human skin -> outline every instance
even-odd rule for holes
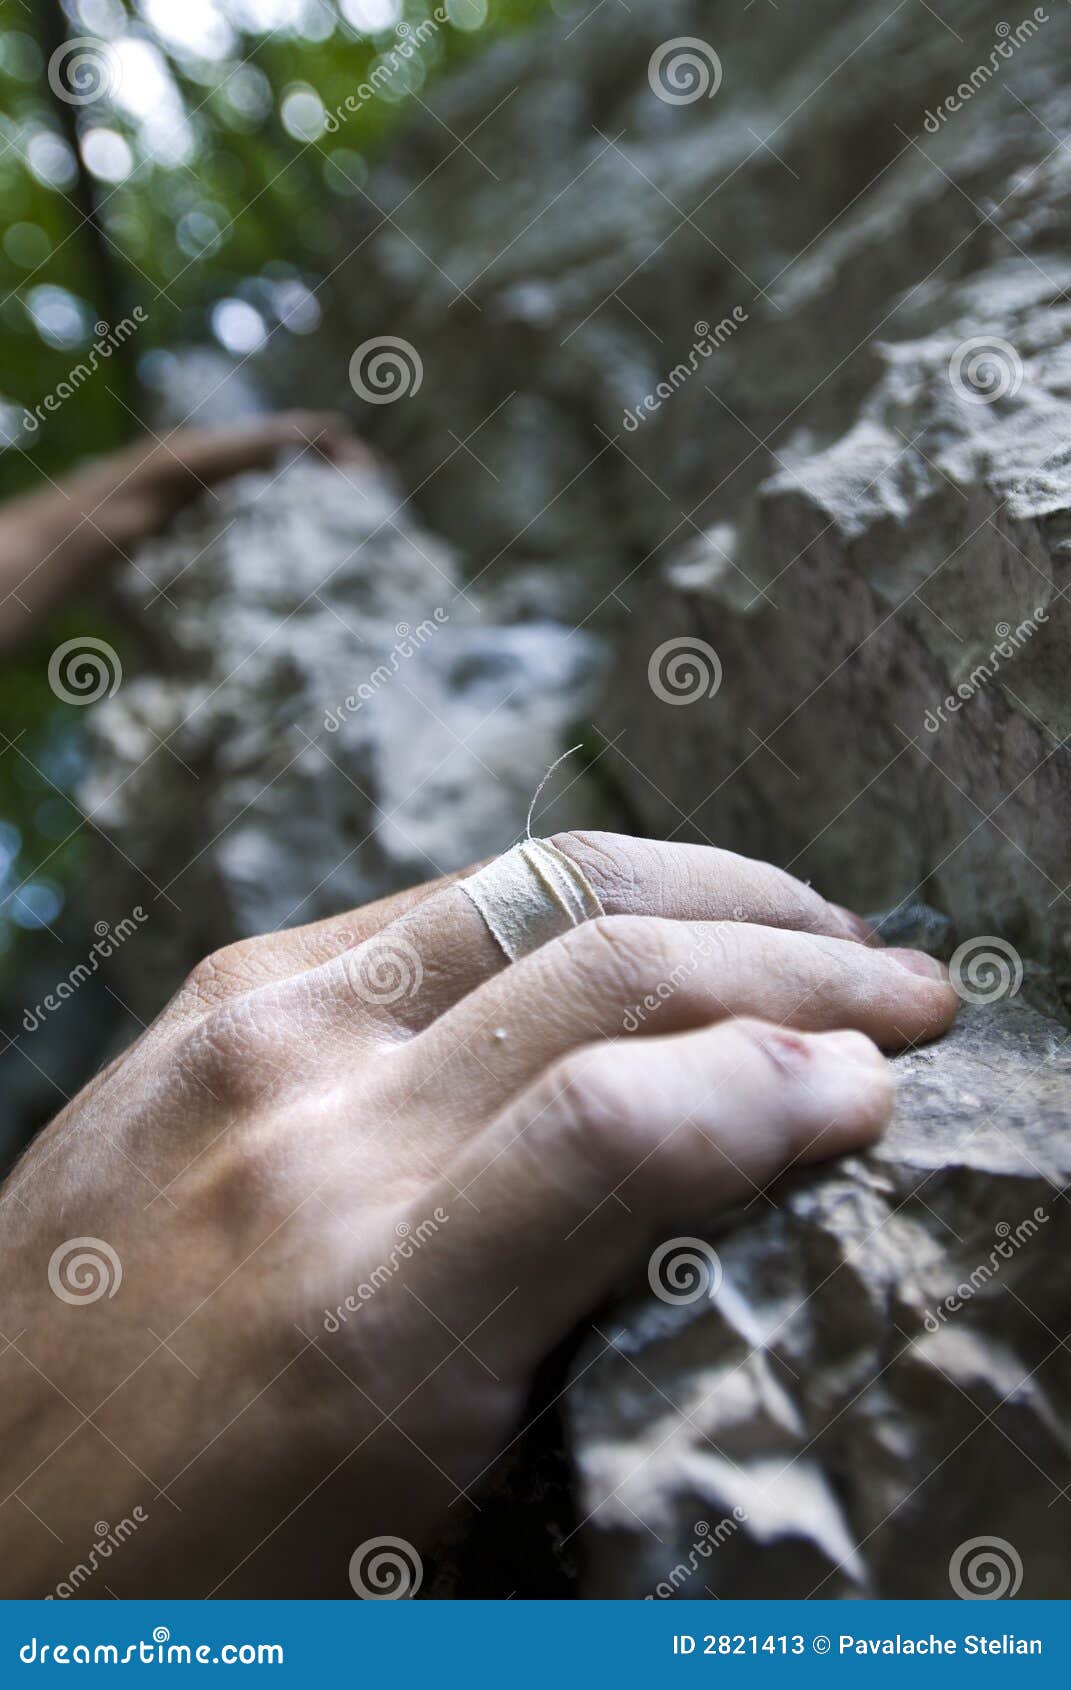
[[[451,878],[321,923],[229,946],[202,963],[147,1032],[78,1096],[27,1152],[0,1194],[0,1536],[6,1596],[48,1594],[90,1550],[98,1523],[146,1518],[78,1592],[88,1596],[345,1596],[351,1552],[381,1534],[425,1546],[516,1434],[536,1366],[652,1247],[727,1204],[749,1199],[786,1169],[870,1144],[888,1122],[894,1091],[886,1051],[941,1034],[958,1003],[944,970],[926,956],[877,948],[862,923],[779,870],[706,847],[662,844],[610,834],[560,834],[553,842],[582,867],[608,911],[508,966],[472,904]],[[95,1285],[73,1273],[78,1302],[49,1286],[70,1240],[101,1241],[111,1252]]]
[[[78,581],[164,525],[182,505],[222,480],[243,471],[269,467],[286,446],[309,450],[340,466],[368,458],[366,449],[353,437],[343,419],[335,414],[291,410],[227,428],[181,428],[161,439],[151,439],[85,464],[63,479],[7,502],[0,510],[0,648],[11,645],[31,632],[33,615],[60,601]]]

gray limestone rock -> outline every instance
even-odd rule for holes
[[[590,698],[601,658],[596,638],[545,619],[499,623],[460,585],[451,552],[414,521],[396,484],[378,465],[358,472],[298,462],[274,476],[250,476],[218,490],[143,551],[121,587],[129,625],[122,687],[92,713],[94,747],[82,800],[109,844],[100,854],[99,872],[145,904],[150,916],[129,948],[129,1007],[142,1018],[156,1009],[196,960],[224,942],[331,915],[508,847],[523,832],[529,800]],[[606,821],[607,807],[585,778],[583,762],[561,771],[539,802],[555,826]]]
[[[1065,1043],[1069,965],[1068,536],[1071,531],[1068,191],[1062,141],[1071,123],[1069,10],[1045,6],[1014,19],[974,0],[889,8],[838,1],[781,9],[675,3],[589,9],[510,41],[445,87],[377,173],[354,262],[383,285],[359,290],[339,271],[335,329],[351,345],[383,332],[407,337],[425,360],[421,394],[367,418],[486,590],[508,592],[518,572],[555,561],[577,620],[620,615],[618,668],[598,722],[615,746],[606,759],[638,831],[714,842],[775,860],[857,908],[890,910],[889,934],[942,951],[969,946],[960,978],[978,999],[972,956],[1025,975],[1021,992],[969,1005],[948,1041],[901,1058],[901,1111],[887,1142],[872,1154],[809,1175],[703,1234],[725,1271],[718,1296],[673,1306],[641,1286],[600,1319],[566,1403],[590,1595],[937,1595],[1065,1593],[1069,1469],[1065,1196],[1071,1152],[1071,1075]],[[716,50],[722,80],[710,96],[675,106],[652,92],[650,56],[681,36]],[[457,462],[459,435],[481,460]]]
[[[928,898],[970,934],[1001,933],[1059,970],[1068,968],[1068,553],[1071,277],[1064,236],[1070,207],[1059,139],[1071,118],[1062,63],[1071,47],[1071,13],[1043,6],[1011,21],[980,0],[881,9],[838,0],[787,10],[674,0],[671,5],[587,8],[510,39],[442,86],[373,174],[328,297],[328,322],[344,345],[400,334],[423,359],[420,392],[361,412],[487,594],[512,593],[527,570],[552,569],[565,612],[586,626],[616,619],[624,629],[622,667],[598,725],[618,746],[606,760],[636,826],[770,856],[866,908]],[[671,638],[714,648],[721,688],[684,709],[648,684],[650,660]],[[683,37],[707,46],[692,100],[659,99],[653,67]]]
[[[669,1249],[653,1280],[604,1314],[578,1359],[568,1413],[590,1596],[937,1597],[984,1589],[985,1556],[961,1547],[975,1539],[1004,1540],[992,1550],[1004,1595],[1020,1575],[1024,1598],[1066,1595],[1066,1523],[1071,1475],[1066,1293],[1059,1270],[1071,1239],[1071,1040],[1066,1029],[1014,998],[966,1009],[945,1042],[898,1058],[899,1098],[895,1123],[877,1149],[815,1174],[790,1178],[776,1192]]]

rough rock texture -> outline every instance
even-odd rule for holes
[[[770,853],[869,907],[922,893],[973,931],[998,931],[1057,962],[1066,954],[1068,787],[1063,739],[1071,727],[1064,676],[1071,653],[1066,586],[1071,423],[1065,134],[1071,105],[1061,68],[1071,47],[1071,17],[1062,5],[1011,18],[971,0],[889,7],[836,0],[783,9],[675,3],[578,9],[557,26],[507,42],[441,91],[360,199],[353,258],[339,269],[335,329],[352,344],[383,332],[407,337],[424,362],[420,391],[361,416],[401,463],[435,525],[455,539],[484,587],[503,591],[523,566],[552,557],[567,575],[578,619],[630,605],[632,641],[610,734],[627,729],[614,765],[644,826]],[[651,653],[672,636],[710,643],[723,664],[721,692],[685,711],[653,700],[646,673]],[[656,98],[647,79],[651,52],[675,37],[699,37],[718,52],[723,76],[714,96],[675,106]],[[688,362],[703,325],[728,325],[717,348]],[[964,685],[946,725],[927,715]]]
[[[503,627],[458,587],[450,551],[411,520],[397,486],[378,465],[359,472],[300,461],[274,476],[247,476],[189,512],[167,537],[142,550],[122,589],[132,627],[122,687],[93,712],[94,753],[82,800],[115,849],[102,851],[100,873],[146,905],[150,916],[126,950],[129,1007],[142,1018],[156,1009],[194,962],[221,943],[338,912],[501,850],[521,834],[531,794],[590,695],[600,655],[593,637],[541,619]],[[569,790],[559,816],[596,823],[607,814],[580,767],[562,770],[540,805]]]
[[[887,369],[846,436],[765,480],[738,525],[723,523],[666,567],[656,622],[631,641],[627,664],[637,679],[657,672],[670,699],[629,715],[631,756],[651,777],[633,795],[650,827],[673,830],[688,825],[754,851],[777,837],[783,861],[864,906],[922,894],[950,913],[966,933],[999,933],[1066,970],[1071,950],[1067,839],[1071,808],[1065,740],[1071,728],[1067,679],[1071,648],[1064,533],[1071,490],[1071,414],[1052,341],[1067,333],[1071,310],[1051,308],[1048,285],[1024,266],[1006,280],[1001,328],[1023,350],[1023,386],[1014,400],[980,405],[949,380],[949,362],[979,320],[977,286],[948,293],[948,329],[887,351]],[[697,696],[713,671],[712,649],[721,657],[721,686],[713,697]],[[677,677],[653,652],[676,637]]]
[[[758,1196],[748,1211],[706,1231],[724,1274],[715,1295],[701,1295],[704,1261],[689,1275],[685,1243],[675,1283],[661,1271],[666,1303],[643,1290],[602,1317],[579,1366],[604,1352],[571,1395],[570,1424],[588,1558],[588,1595],[937,1597],[959,1594],[946,1569],[961,1544],[975,1538],[1003,1538],[1009,1586],[1022,1559],[1022,1596],[1055,1597],[1066,1594],[1066,1514],[1071,1473],[1066,1288],[1055,1268],[1071,1241],[1071,1213],[1061,1192],[1071,1178],[1071,1042],[1063,1026],[1011,1000],[966,1010],[944,1044],[900,1058],[898,1117],[882,1145],[817,1177],[786,1182],[774,1208]]]
[[[1071,532],[1071,380],[1066,147],[1071,16],[1061,5],[1013,16],[972,0],[893,6],[826,0],[802,8],[674,3],[587,8],[512,42],[439,91],[360,199],[351,265],[339,269],[334,328],[349,347],[382,333],[408,338],[424,364],[419,392],[362,414],[485,589],[509,596],[530,571],[555,563],[574,618],[618,619],[620,670],[597,725],[616,745],[606,758],[637,827],[768,855],[862,908],[937,904],[961,941],[995,937],[1048,965],[1044,1017],[1017,995],[968,1011],[950,1041],[904,1058],[901,1118],[883,1150],[817,1176],[714,1233],[727,1278],[716,1300],[677,1308],[638,1293],[583,1350],[567,1413],[593,1594],[642,1595],[688,1567],[678,1593],[948,1595],[950,1555],[974,1535],[1005,1536],[1024,1563],[1023,1595],[1062,1594],[1070,1399],[1062,1282],[1071,1110],[1065,1024],[1069,967],[1068,536]],[[647,66],[659,44],[687,35],[716,48],[723,77],[714,97],[673,105],[653,96]],[[982,1290],[929,1333],[924,1316],[1040,1205],[1049,1217]]]

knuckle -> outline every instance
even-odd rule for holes
[[[860,970],[869,967],[870,952],[844,941],[808,933],[791,934],[791,943],[784,947],[780,966],[788,983],[805,1001],[809,1019],[826,1020],[831,1015],[837,1018],[846,999],[850,1000],[860,982]]]
[[[544,1124],[544,1132],[553,1136],[555,1157],[563,1157],[572,1174],[589,1175],[600,1197],[631,1173],[643,1151],[637,1152],[634,1111],[626,1087],[622,1085],[612,1053],[604,1046],[581,1048],[558,1062],[545,1074],[542,1087],[545,1100],[538,1117]]]
[[[213,1226],[232,1249],[234,1237],[259,1241],[293,1212],[294,1198],[290,1160],[285,1138],[267,1125],[255,1131],[242,1126],[217,1137],[175,1184],[175,1188],[198,1214],[203,1224]]]
[[[790,928],[763,930],[740,925],[737,938],[737,964],[759,994],[751,1000],[760,1003],[791,1003],[807,1020],[823,1004],[827,995],[836,993],[838,981],[843,981],[845,965],[851,966],[852,957],[834,957],[827,947],[832,941]],[[842,948],[846,952],[853,949],[845,943]]]
[[[208,1011],[183,1031],[173,1048],[173,1059],[193,1083],[219,1102],[233,1103],[245,1099],[250,1093],[263,1091],[267,1078],[277,1065],[280,1045],[250,1015],[241,999],[231,999]]]
[[[244,942],[237,942],[210,953],[194,965],[179,991],[178,998],[184,1008],[209,1011],[237,993],[248,989],[249,978],[245,960],[248,954],[248,945]]]
[[[743,1017],[727,1023],[724,1029],[725,1039],[739,1044],[742,1055],[756,1055],[780,1086],[803,1078],[811,1065],[814,1047],[806,1036],[789,1028],[755,1018]]]
[[[332,966],[333,973],[354,1010],[404,1026],[412,1020],[426,976],[435,976],[432,961],[409,936],[405,920],[399,920],[342,953]]]
[[[624,910],[631,908],[636,901],[638,858],[642,842],[625,835],[599,831],[572,830],[553,835],[549,842],[578,866],[601,898]]]
[[[778,913],[779,923],[802,932],[823,931],[828,927],[830,912],[825,899],[786,870],[774,865],[766,865],[770,880],[772,908]]]
[[[634,996],[670,970],[672,948],[666,925],[654,918],[628,915],[598,916],[562,937],[566,952],[586,978],[594,978],[603,990],[607,987]]]

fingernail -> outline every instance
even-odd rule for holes
[[[845,907],[835,903],[829,905],[856,939],[869,946],[880,946],[882,942],[873,926],[862,917]]]
[[[916,950],[896,948],[887,949],[885,955],[903,969],[916,975],[947,982],[949,978],[947,966],[938,959]]]

